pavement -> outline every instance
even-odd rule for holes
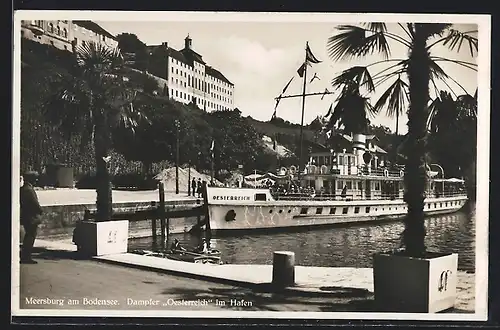
[[[57,189],[37,190],[37,195],[41,206],[70,205],[91,205],[95,204],[96,198],[96,191],[92,189],[58,188]],[[159,190],[136,191],[118,190],[113,190],[112,193],[113,202],[116,203],[142,202],[159,201]],[[165,191],[165,200],[170,201],[196,201],[196,198],[189,196],[184,192],[178,193]]]
[[[91,260],[75,260],[76,247],[69,242],[60,242],[37,240],[35,245],[41,252],[34,258],[41,261],[38,265],[21,265],[21,294],[22,308],[41,308],[33,304],[26,305],[26,297],[56,297],[71,298],[81,301],[85,297],[92,297],[96,299],[113,299],[119,301],[119,309],[154,308],[154,306],[143,306],[126,303],[130,301],[157,300],[163,309],[179,308],[186,310],[186,305],[169,305],[169,301],[208,299],[213,301],[202,306],[188,306],[190,311],[193,307],[206,309],[237,308],[244,310],[308,311],[358,311],[371,312],[376,311],[373,302],[373,282],[372,268],[295,267],[296,285],[281,291],[270,290],[272,275],[272,265],[214,265],[189,263],[128,253],[96,257]],[[456,307],[450,312],[461,313],[474,313],[474,274],[460,272],[458,280]],[[44,308],[64,308],[47,304]],[[216,303],[223,300],[229,303],[224,305]],[[117,308],[117,306],[106,306],[106,308]],[[103,308],[90,305],[90,308]]]

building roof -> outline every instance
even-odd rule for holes
[[[112,39],[117,40],[116,37],[104,29],[99,25],[98,24],[91,21],[80,20],[76,20],[72,22],[82,27]]]
[[[206,66],[205,71],[208,74],[225,82],[229,84],[230,85],[234,86],[234,84],[230,81],[219,71],[212,67],[208,66]]]
[[[189,48],[185,48],[180,51],[183,55],[189,62],[190,65],[193,66],[193,62],[195,61],[200,63],[202,64],[206,64],[206,62],[204,62],[201,55]]]
[[[170,47],[166,51],[167,55],[189,66],[193,67],[193,62],[195,61],[205,65],[205,72],[206,74],[221,80],[227,83],[232,86],[235,85],[225,77],[221,72],[210,66],[206,65],[206,62],[204,62],[201,55],[189,48],[185,48],[180,51]],[[150,52],[159,47],[166,47],[163,45],[151,45],[146,47]]]

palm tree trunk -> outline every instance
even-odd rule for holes
[[[96,175],[97,186],[96,189],[97,194],[96,205],[97,209],[96,216],[96,221],[107,221],[111,219],[112,211],[112,195],[111,182],[106,159],[108,151],[105,134],[105,130],[100,125],[96,125],[95,138]]]
[[[422,256],[425,252],[424,198],[426,183],[425,154],[427,106],[429,98],[429,90],[428,90],[430,75],[429,60],[429,54],[426,48],[427,35],[422,31],[426,26],[423,24],[415,24],[415,36],[412,48],[409,55],[408,74],[410,88],[410,105],[408,115],[408,149],[404,180],[406,188],[404,199],[408,206],[408,212],[404,221],[405,225],[405,229],[403,235],[403,241],[407,254],[414,256]]]

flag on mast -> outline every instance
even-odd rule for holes
[[[306,61],[312,63],[317,64],[323,62],[319,60],[315,57],[310,48],[308,42],[306,44]]]
[[[315,79],[321,80],[320,79],[317,75],[317,74],[316,72],[310,81],[311,84]]]
[[[210,150],[211,156],[213,159],[214,155],[214,141],[213,139],[211,145]]]
[[[307,65],[311,66],[311,64],[307,62],[304,62],[299,68],[297,71],[298,74],[300,78],[303,78],[306,66]]]
[[[306,67],[306,65],[312,66],[311,65],[311,63],[315,64],[323,62],[316,58],[312,52],[309,46],[308,41],[306,44],[306,57],[305,62],[301,65],[297,71],[298,75],[302,78],[303,78]]]

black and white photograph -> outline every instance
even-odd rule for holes
[[[14,15],[14,71],[12,181],[12,316],[47,316],[314,319],[364,319],[487,321],[490,98],[490,15],[415,14],[73,11],[17,11]]]

